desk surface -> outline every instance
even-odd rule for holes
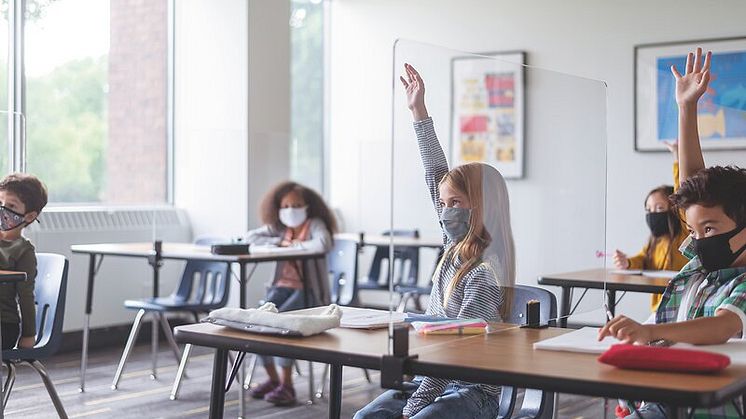
[[[24,272],[0,270],[0,282],[10,282],[25,281],[28,275]]]
[[[597,362],[596,355],[532,349],[535,342],[569,332],[565,329],[521,329],[506,325],[498,325],[504,329],[488,335],[466,336],[419,336],[410,332],[410,353],[419,355],[410,363],[411,373],[477,382],[509,385],[578,394],[613,398],[646,399],[682,405],[710,406],[720,404],[741,394],[746,388],[746,365],[732,365],[718,375],[702,375],[622,370]],[[387,329],[372,330],[334,329],[322,334],[306,338],[289,338],[246,333],[210,324],[194,324],[176,327],[176,340],[205,346],[245,350],[251,352],[292,357],[320,362],[335,362],[350,366],[379,369],[382,355],[386,353],[388,338]]]
[[[362,245],[381,246],[389,246],[393,240],[394,246],[411,247],[438,248],[444,247],[443,246],[442,238],[434,237],[421,237],[417,238],[396,236],[388,236],[372,234],[358,233],[339,233],[334,236],[336,239],[351,240],[356,241],[360,243],[362,234]]]
[[[603,289],[652,293],[662,293],[666,288],[670,280],[669,278],[650,277],[639,275],[629,275],[614,273],[610,270],[602,269],[592,269],[588,270],[557,274],[544,275],[539,278],[538,283],[542,285],[569,286],[584,288]]]
[[[172,243],[164,242],[162,246],[161,257],[165,259],[206,260],[230,262],[251,262],[274,261],[290,259],[315,258],[323,256],[325,254],[304,250],[285,250],[278,252],[269,252],[263,251],[245,255],[215,255],[210,252],[210,246],[203,246],[186,243]],[[71,245],[72,253],[105,255],[146,258],[154,255],[153,243],[147,242],[139,243],[110,243]]]

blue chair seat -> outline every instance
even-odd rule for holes
[[[199,302],[189,302],[180,296],[176,295],[171,295],[166,297],[151,298],[134,300],[125,300],[124,305],[127,309],[138,310],[142,309],[146,311],[169,312],[175,311],[184,312],[208,312],[226,306],[221,301],[211,304],[207,304]]]

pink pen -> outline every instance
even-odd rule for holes
[[[599,250],[598,249],[595,253],[595,256],[598,258],[610,257],[613,256],[611,253],[607,253],[603,251]]]

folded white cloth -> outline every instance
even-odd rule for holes
[[[209,313],[208,321],[217,320],[222,320],[250,325],[265,326],[296,332],[304,336],[314,335],[339,326],[343,311],[336,304],[294,311],[279,313],[274,303],[268,302],[258,308],[248,309],[220,308]]]

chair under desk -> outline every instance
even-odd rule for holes
[[[732,365],[719,374],[710,375],[624,370],[599,363],[595,354],[534,350],[533,343],[570,332],[560,328],[528,329],[506,324],[494,324],[492,329],[497,331],[486,335],[458,336],[419,336],[409,331],[409,354],[418,356],[405,363],[404,373],[498,385],[503,385],[590,396],[661,402],[669,408],[671,419],[687,418],[687,408],[703,408],[721,405],[746,394],[746,365]],[[215,348],[210,407],[210,418],[222,418],[227,366],[227,354],[230,349],[269,355],[277,355],[331,364],[329,418],[340,418],[343,366],[381,369],[383,356],[388,353],[388,330],[333,329],[321,334],[304,338],[291,338],[247,333],[211,324],[195,324],[176,327],[175,334],[177,341]]]

